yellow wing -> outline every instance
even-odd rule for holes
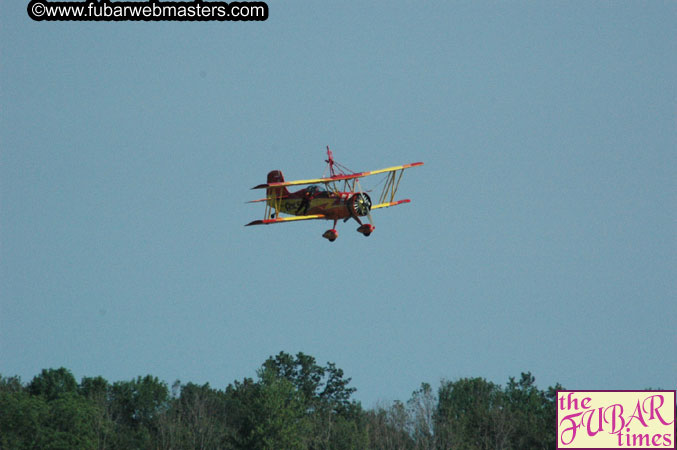
[[[347,180],[364,177],[377,174],[396,171],[423,165],[423,162],[416,162],[414,163],[391,167],[377,170],[345,175],[340,175],[333,177],[290,181],[280,182],[261,184],[254,187],[251,189],[259,189],[271,187],[277,187],[301,185],[324,183],[328,183]]]
[[[278,223],[294,221],[308,220],[319,219],[324,219],[326,215],[320,214],[315,215],[295,216],[291,217],[277,218],[272,219],[256,220],[249,223],[244,226],[259,225],[264,225]]]
[[[371,207],[371,210],[389,207],[394,206],[405,203],[409,203],[411,199],[404,199],[402,200],[397,201],[382,203],[378,204]]]

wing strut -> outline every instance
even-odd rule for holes
[[[404,172],[404,169],[401,169],[397,171],[388,172],[387,178],[383,190],[379,199],[379,203],[385,203],[388,199],[388,203],[392,203],[399,186],[402,176]]]

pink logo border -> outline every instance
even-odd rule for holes
[[[586,448],[578,447],[560,447],[559,432],[559,423],[560,411],[557,403],[559,398],[560,393],[575,392],[575,393],[586,392],[595,392],[618,393],[622,392],[643,393],[651,392],[652,393],[674,393],[676,403],[675,410],[675,414],[673,422],[673,434],[676,438],[671,447],[644,447],[642,448],[653,449],[660,448],[668,450],[673,449],[677,449],[677,390],[655,389],[657,390],[606,390],[584,389],[577,390],[567,389],[563,389],[561,390],[557,390],[555,399],[556,417],[555,429],[556,445],[556,450],[563,450],[576,449],[587,450]],[[588,450],[607,450],[630,449],[636,449],[641,447],[606,447],[602,448],[597,447]]]

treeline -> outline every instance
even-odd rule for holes
[[[78,383],[68,369],[45,369],[25,385],[18,377],[0,377],[0,449],[389,449],[416,450],[461,449],[555,449],[555,410],[556,386],[543,391],[536,388],[532,374],[523,372],[518,380],[511,378],[504,388],[481,378],[466,378],[455,381],[443,381],[437,391],[424,382],[408,400],[366,410],[351,397],[355,391],[341,369],[330,363],[321,367],[312,356],[300,353],[295,356],[282,352],[265,361],[254,379],[248,378],[232,383],[223,390],[204,385],[175,383],[171,386],[150,375],[127,381],[109,382],[101,377],[85,377]]]

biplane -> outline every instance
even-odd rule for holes
[[[257,185],[251,189],[266,189],[266,198],[251,201],[246,203],[265,202],[264,219],[252,221],[244,226],[273,224],[287,222],[318,219],[333,220],[333,227],[321,235],[332,243],[338,236],[336,225],[339,219],[346,222],[352,218],[359,224],[357,231],[368,237],[375,229],[371,215],[372,210],[394,206],[410,202],[409,199],[395,200],[395,196],[405,169],[423,165],[419,162],[370,171],[355,173],[334,161],[331,150],[327,147],[327,160],[329,176],[315,179],[285,181],[281,170],[275,170],[268,173],[267,183]],[[378,174],[384,174],[383,186],[378,203],[374,205],[368,193],[362,189],[358,179]],[[288,187],[306,185],[308,186],[295,192],[289,192]],[[369,223],[365,223],[360,219],[366,216]],[[291,217],[281,217],[282,213]]]

